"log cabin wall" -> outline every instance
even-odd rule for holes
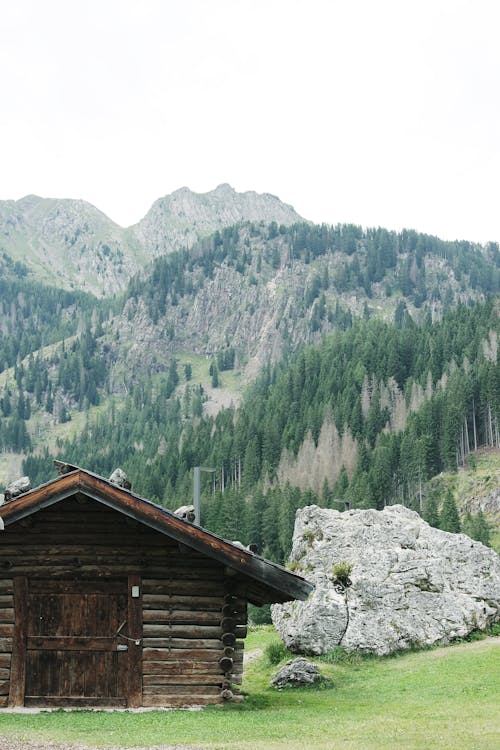
[[[243,659],[243,638],[246,634],[246,598],[237,577],[228,576],[223,565],[102,504],[78,494],[9,525],[0,534],[0,705],[91,705],[158,706],[200,705],[240,699],[237,687],[241,682]]]
[[[0,707],[5,707],[8,702],[10,683],[10,672],[12,653],[14,629],[13,579],[9,577],[3,577],[3,573],[0,571]]]

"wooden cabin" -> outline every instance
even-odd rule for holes
[[[76,467],[66,467],[67,473],[0,506],[0,590],[0,706],[149,707],[204,705],[242,699],[237,688],[242,682],[244,637],[247,631],[247,603],[260,604],[307,598],[313,586],[288,570],[219,537],[101,477]]]

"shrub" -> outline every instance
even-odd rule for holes
[[[340,582],[344,584],[348,582],[350,575],[352,571],[352,564],[346,561],[343,561],[333,565],[332,570],[332,577],[336,579]]]
[[[268,660],[271,665],[276,665],[283,660],[289,656],[289,652],[285,645],[282,641],[274,641],[269,644],[266,648],[265,653]]]

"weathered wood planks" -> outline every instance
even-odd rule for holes
[[[233,576],[229,585],[222,565],[187,547],[180,555],[177,541],[122,516],[118,512],[92,502],[82,504],[70,499],[37,512],[29,525],[12,524],[0,535],[0,559],[10,578],[0,579],[0,705],[58,706],[168,706],[205,705],[224,701],[230,688],[235,700],[241,699],[233,685],[241,683],[244,645],[236,640],[246,634],[246,601],[242,584]],[[121,604],[111,604],[111,610],[103,610],[103,601],[111,597],[112,601],[126,602],[123,615],[119,614]],[[118,666],[123,657],[127,669]]]

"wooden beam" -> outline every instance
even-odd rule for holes
[[[135,708],[142,706],[143,695],[142,694],[142,665],[143,647],[142,643],[143,635],[142,585],[142,579],[140,575],[136,574],[128,575],[128,635],[134,641],[128,641],[129,647],[128,670],[128,707]],[[138,593],[138,596],[132,595]]]
[[[14,621],[15,627],[13,641],[13,649],[11,667],[9,699],[9,706],[15,707],[24,706],[26,671],[26,645],[27,619],[27,584],[25,576],[17,576],[13,578],[14,596]]]

